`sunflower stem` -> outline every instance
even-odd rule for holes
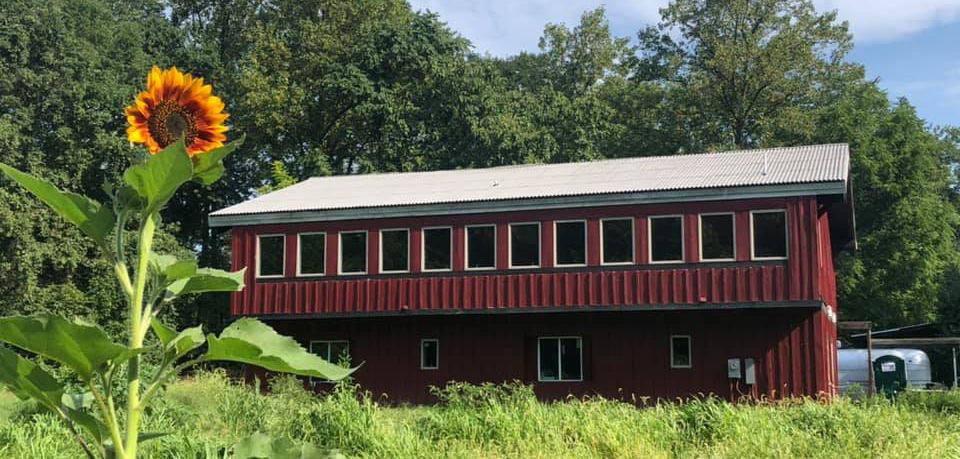
[[[156,228],[155,215],[146,215],[140,230],[138,245],[138,265],[136,271],[136,282],[130,304],[130,317],[131,321],[130,340],[130,349],[142,349],[145,332],[142,322],[144,296],[148,273],[148,261]],[[128,361],[128,393],[126,427],[126,442],[123,453],[124,459],[136,459],[137,453],[139,431],[142,409],[140,394],[140,358],[138,354]]]

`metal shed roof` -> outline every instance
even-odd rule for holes
[[[475,169],[315,177],[286,188],[216,211],[210,215],[211,226],[225,226],[282,221],[277,213],[287,214],[283,221],[297,221],[392,216],[403,210],[404,215],[415,215],[414,207],[428,215],[427,206],[434,213],[459,213],[481,209],[483,205],[503,211],[503,203],[535,200],[540,205],[549,202],[560,206],[573,202],[580,203],[589,195],[591,202],[630,199],[634,202],[680,200],[684,194],[700,199],[735,199],[736,194],[751,193],[751,197],[845,193],[849,169],[849,152],[846,143],[734,151],[730,152],[616,159],[564,164],[535,164]]]

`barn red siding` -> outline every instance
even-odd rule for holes
[[[538,394],[546,398],[593,394],[627,398],[631,395],[669,398],[707,392],[733,398],[740,392],[770,396],[836,394],[836,289],[828,218],[814,197],[604,207],[522,212],[235,227],[232,231],[233,269],[248,267],[245,290],[232,296],[232,314],[259,316],[307,344],[309,340],[349,339],[355,363],[365,362],[356,375],[363,388],[403,401],[430,402],[427,387],[453,380],[476,382],[518,379],[533,383],[537,374],[531,368],[529,342],[539,336],[575,335],[584,337],[588,379],[578,383],[535,383]],[[750,210],[785,209],[787,216],[788,257],[784,260],[751,260]],[[735,262],[702,262],[699,258],[699,212],[735,212]],[[685,262],[675,264],[649,264],[647,216],[684,214]],[[600,219],[627,216],[634,218],[636,260],[632,265],[602,266],[599,258]],[[585,268],[553,268],[554,220],[586,219],[588,247]],[[541,222],[541,267],[532,269],[508,269],[508,223]],[[496,270],[464,271],[465,225],[494,224],[497,229]],[[421,227],[453,226],[453,271],[421,273]],[[379,229],[410,228],[409,274],[379,274]],[[337,275],[338,233],[357,229],[368,230],[368,275]],[[255,278],[256,235],[280,233],[286,236],[286,278],[260,279]],[[326,232],[326,276],[296,277],[297,233],[320,231]],[[669,368],[669,334],[694,336],[694,368],[683,370]],[[726,359],[735,357],[756,359],[758,384],[750,389],[733,385],[726,375]],[[440,370],[419,370],[419,339],[440,338]],[[560,311],[564,314],[531,314]]]
[[[392,313],[410,311],[560,308],[715,304],[822,300],[829,294],[833,267],[828,274],[816,248],[825,243],[817,214],[816,199],[808,198],[628,206],[475,215],[237,227],[233,229],[233,269],[248,267],[245,290],[232,298],[233,315],[256,315]],[[750,260],[750,209],[782,209],[788,211],[788,260],[757,262]],[[735,211],[737,259],[734,263],[699,262],[698,212]],[[648,265],[647,215],[684,213],[685,263],[673,265]],[[599,245],[599,219],[624,216],[635,217],[636,260],[633,266],[600,266]],[[587,268],[553,269],[553,220],[587,219]],[[507,224],[522,221],[541,221],[541,267],[537,269],[507,269]],[[453,272],[420,274],[420,227],[451,224],[454,229]],[[464,271],[464,225],[490,223],[497,224],[497,271]],[[410,273],[378,275],[378,228],[411,228]],[[361,276],[337,275],[338,231],[368,229],[368,274]],[[265,280],[255,278],[256,234],[286,234],[286,278]],[[327,277],[296,277],[297,233],[323,231],[327,234]]]
[[[815,308],[793,308],[785,310],[602,312],[559,314],[514,314],[285,320],[269,322],[281,332],[296,337],[306,346],[310,340],[349,340],[353,364],[364,363],[355,374],[356,380],[366,391],[387,396],[387,401],[425,403],[433,401],[428,388],[453,380],[477,383],[519,380],[533,384],[538,395],[547,399],[596,394],[628,400],[634,397],[672,398],[711,393],[730,400],[742,395],[773,397],[832,394],[832,381],[818,331],[826,314]],[[583,382],[537,382],[535,342],[538,336],[580,336],[583,340]],[[669,336],[675,334],[692,336],[692,369],[670,368]],[[726,364],[728,358],[755,359],[757,384],[753,387],[727,379]],[[419,340],[428,338],[439,339],[440,358],[438,370],[420,370]],[[251,370],[251,375],[263,376],[262,372]]]
[[[517,273],[486,275],[408,277],[377,279],[258,283],[239,294],[234,315],[333,315],[337,314],[465,311],[509,309],[514,310],[535,310],[539,308],[570,309],[589,307],[662,306],[686,306],[809,300],[811,295],[791,294],[789,284],[785,280],[787,267],[782,264],[719,268],[704,268],[578,271],[546,273]]]

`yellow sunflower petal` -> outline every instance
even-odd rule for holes
[[[131,126],[127,131],[128,140],[133,143],[144,143],[146,140],[145,129],[140,129],[135,126]]]
[[[147,83],[147,91],[151,96],[153,100],[157,101],[161,99],[162,95],[161,93],[163,85],[163,72],[155,65],[148,76]]]
[[[149,118],[151,111],[150,107],[145,101],[138,98],[135,102],[136,106],[139,111],[145,118]]]
[[[229,128],[223,124],[229,115],[223,112],[225,105],[220,98],[212,95],[212,86],[205,83],[203,79],[181,71],[176,67],[162,70],[154,65],[147,77],[147,89],[136,96],[134,103],[124,109],[129,125],[127,132],[130,142],[145,143],[151,153],[155,153],[180,137],[186,138],[188,145],[188,151],[191,156],[222,146]]]

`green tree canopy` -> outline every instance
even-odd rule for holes
[[[603,7],[585,12],[576,25],[545,24],[539,49],[512,56],[480,56],[436,14],[415,12],[404,0],[77,0],[9,0],[0,7],[0,160],[69,189],[96,196],[105,181],[115,180],[126,156],[134,153],[125,140],[122,107],[130,103],[150,65],[175,65],[213,82],[226,103],[232,138],[245,133],[248,141],[227,159],[228,176],[210,188],[188,185],[164,208],[169,244],[195,251],[204,266],[229,267],[228,234],[207,227],[209,212],[314,175],[442,169],[690,153],[745,147],[841,142],[850,143],[860,252],[838,258],[841,315],[893,325],[956,316],[958,264],[957,207],[960,203],[957,129],[928,127],[906,100],[893,101],[846,56],[853,43],[846,25],[832,12],[817,12],[809,0],[675,0],[663,9],[657,26],[639,25],[635,42],[612,34]],[[75,233],[17,190],[5,186],[0,189],[0,309],[8,312],[76,307],[81,314],[106,314],[119,297],[114,284],[88,256],[95,248],[71,236]],[[226,295],[206,301],[189,320],[217,331],[228,318]]]

